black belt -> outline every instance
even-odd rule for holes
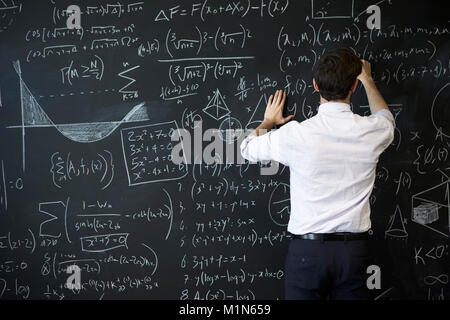
[[[368,238],[368,232],[358,233],[343,232],[340,232],[336,233],[310,233],[299,235],[292,235],[293,240],[294,239],[315,240],[330,241],[339,241],[362,240],[367,240]]]

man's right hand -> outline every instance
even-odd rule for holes
[[[371,65],[368,61],[361,59],[362,67],[362,71],[360,74],[357,78],[359,80],[364,84],[367,81],[372,79],[371,70]]]
[[[362,83],[365,89],[369,104],[372,115],[383,109],[389,110],[388,106],[380,93],[377,88],[371,74],[371,64],[365,60],[361,60],[362,66],[362,70],[361,74],[357,77]]]

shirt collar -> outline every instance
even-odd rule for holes
[[[318,112],[334,113],[339,112],[351,112],[351,110],[350,105],[346,103],[336,102],[326,102],[328,103],[324,103],[319,106]]]

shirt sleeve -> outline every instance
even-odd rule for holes
[[[276,161],[288,166],[289,164],[289,153],[287,149],[289,145],[289,133],[292,121],[280,128],[272,130],[263,135],[257,136],[249,136],[244,139],[240,146],[241,154],[246,160],[257,162],[257,161],[272,160]]]
[[[381,142],[381,147],[384,149],[388,147],[393,141],[394,137],[395,129],[396,126],[394,117],[391,112],[391,111],[386,109],[382,109],[371,116],[371,117],[375,118],[378,125],[383,132],[383,139]]]
[[[395,121],[393,116],[390,110],[384,109],[382,109],[374,114],[375,117],[381,117],[385,119],[391,123],[394,128],[395,126]]]

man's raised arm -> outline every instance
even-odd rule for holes
[[[377,88],[373,79],[371,75],[371,66],[369,62],[365,60],[361,60],[362,64],[362,71],[358,78],[362,83],[365,89],[369,104],[372,115],[383,109],[389,110],[388,106],[385,101],[381,94]]]

